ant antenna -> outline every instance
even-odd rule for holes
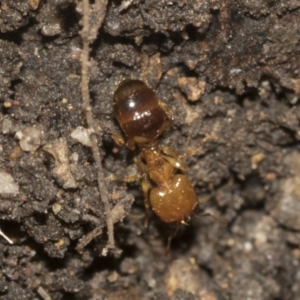
[[[173,239],[176,235],[180,227],[180,225],[182,225],[189,226],[189,222],[188,224],[185,220],[181,220],[179,224],[178,222],[176,225],[176,227],[172,234],[168,237],[167,248],[165,255],[166,256],[170,253],[171,243]]]
[[[191,138],[192,140],[192,135],[194,131],[194,127],[193,124],[192,124],[188,134],[188,136],[186,140],[185,147],[185,151],[187,150],[190,144]]]
[[[205,216],[211,217],[217,221],[223,226],[226,227],[228,224],[228,222],[219,218],[218,218],[210,213],[203,213],[205,214],[197,215],[195,216],[198,217],[207,217]]]

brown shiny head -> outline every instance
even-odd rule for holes
[[[153,90],[148,87],[145,83],[139,80],[124,80],[119,85],[114,94],[114,100],[113,107],[115,116],[128,139],[133,141],[138,144],[142,144],[154,141],[162,133],[167,117],[165,111],[161,106]]]

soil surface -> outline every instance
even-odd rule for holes
[[[121,133],[112,111],[113,94],[121,80],[129,78],[144,80],[173,113],[174,123],[159,139],[160,145],[167,145],[182,153],[210,134],[215,136],[185,160],[190,169],[186,174],[193,184],[198,196],[200,210],[187,226],[182,226],[173,241],[169,255],[165,256],[168,238],[175,228],[162,222],[152,213],[148,227],[144,228],[145,211],[139,182],[127,184],[121,181],[106,181],[112,209],[119,212],[114,229],[118,253],[102,256],[107,242],[106,216],[97,185],[97,172],[86,131],[87,125],[81,99],[81,2],[73,0],[0,0],[0,228],[13,244],[0,236],[0,299],[93,299],[168,299],[237,300],[300,299],[300,125],[300,2],[296,0],[263,1],[253,0],[166,0],[112,0],[108,2],[105,18],[91,52],[90,79],[90,93],[105,176],[121,178],[136,171],[135,158],[137,153],[117,145],[110,136]],[[200,216],[206,212],[228,222],[227,228],[212,218]]]

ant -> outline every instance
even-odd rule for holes
[[[167,106],[157,98],[153,90],[146,85],[143,81],[127,79],[121,82],[114,94],[113,101],[113,106],[114,114],[120,126],[127,138],[126,145],[129,149],[134,150],[136,146],[140,149],[140,153],[137,157],[137,165],[140,175],[129,177],[123,181],[131,182],[142,178],[141,185],[144,196],[145,207],[148,213],[151,208],[163,222],[177,224],[177,228],[173,234],[169,237],[168,242],[167,251],[169,250],[171,241],[177,232],[179,224],[185,224],[193,216],[198,205],[198,199],[194,188],[191,182],[183,173],[187,172],[187,166],[183,163],[182,158],[195,152],[200,145],[187,151],[181,156],[172,148],[158,145],[158,138],[164,131],[170,127],[173,122],[173,118],[171,113]],[[114,135],[114,139],[120,143],[124,143],[123,139]],[[209,136],[199,143],[201,144],[213,137]],[[212,217],[219,220],[210,214],[204,214]],[[145,219],[147,224],[148,218]]]

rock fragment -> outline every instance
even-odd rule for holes
[[[42,129],[37,127],[28,127],[20,131],[17,131],[15,137],[21,141],[19,143],[22,150],[28,152],[34,152],[40,147],[43,133]]]
[[[3,170],[0,169],[0,195],[4,195],[15,194],[19,193],[19,185],[16,183],[11,175]]]
[[[194,77],[182,77],[178,78],[178,84],[181,91],[187,95],[189,101],[196,101],[200,99],[200,98],[204,93],[205,92],[206,82],[204,81],[200,81]]]
[[[272,216],[284,226],[290,229],[295,230],[300,230],[300,220],[299,216],[300,208],[300,155],[297,151],[289,154],[285,157],[283,162],[287,167],[290,171],[290,177],[284,178],[280,181],[280,195],[278,199],[275,207],[272,211]]]
[[[89,130],[81,126],[77,126],[71,133],[71,137],[76,141],[86,146],[91,147],[91,142],[89,134]]]

